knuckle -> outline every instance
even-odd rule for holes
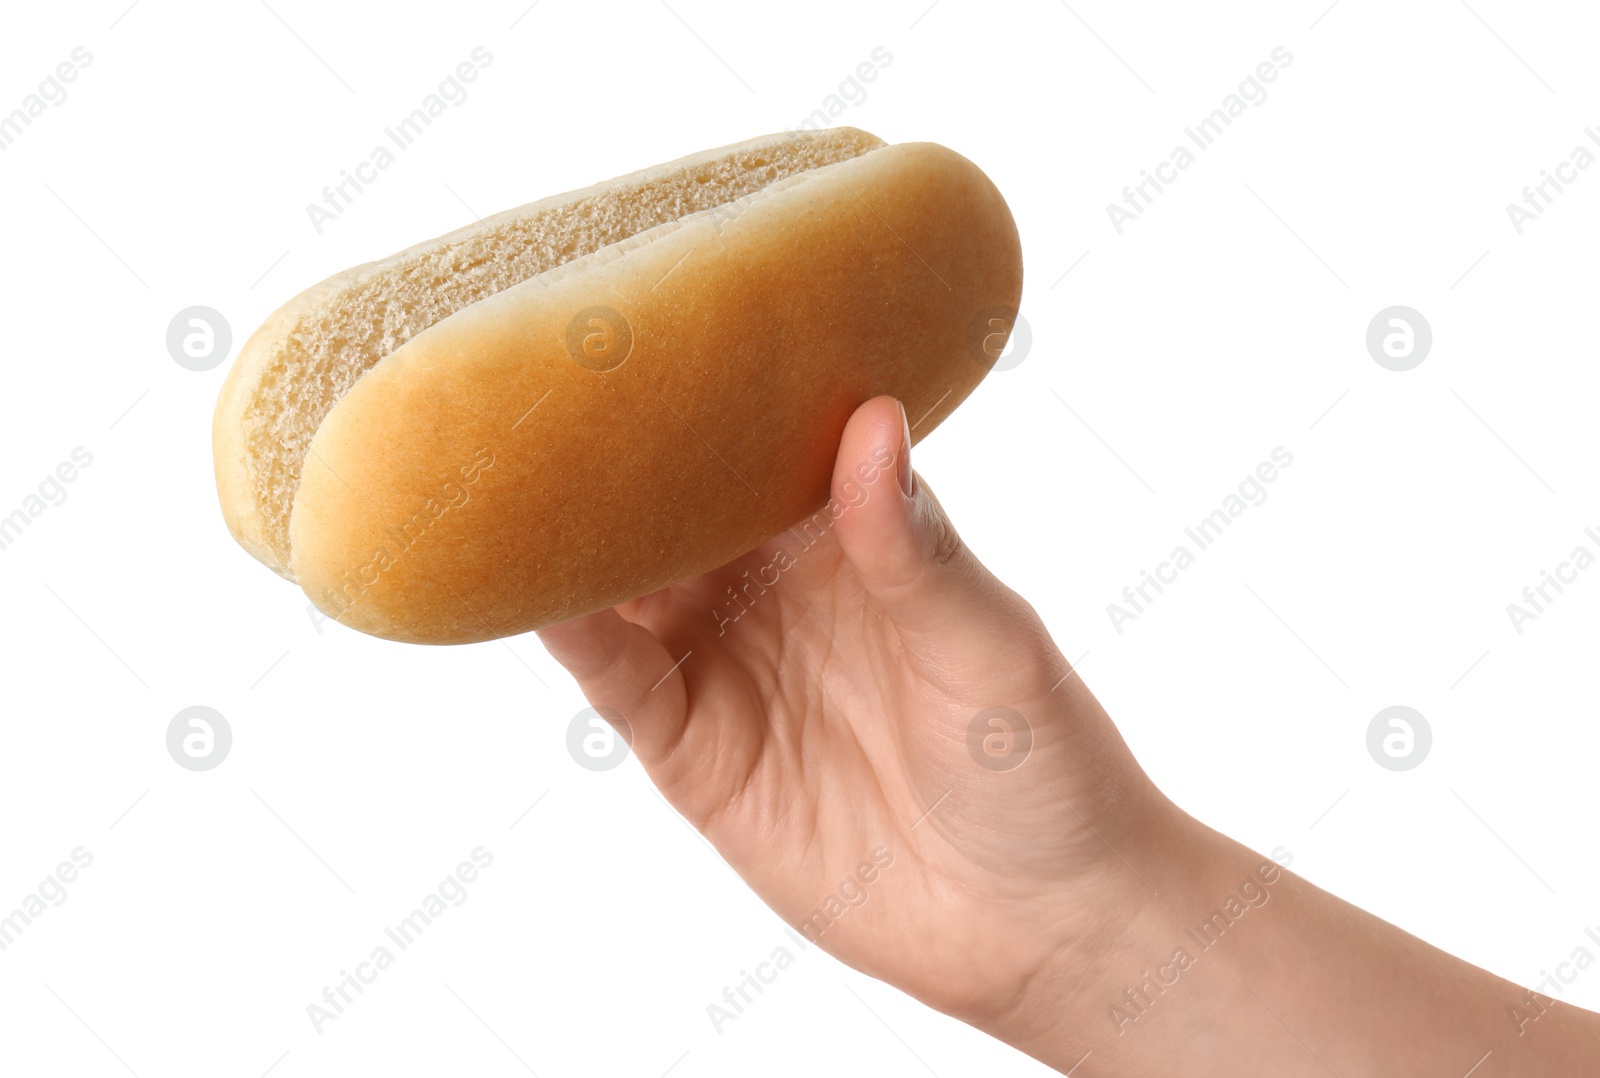
[[[959,554],[963,548],[963,543],[954,526],[941,511],[935,514],[933,524],[933,539],[931,555],[935,563],[942,565],[947,564]]]

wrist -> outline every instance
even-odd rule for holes
[[[1526,990],[1462,961],[1312,885],[1238,843],[1177,812],[1178,817],[1125,856],[1161,894],[1122,892],[1123,914],[1102,914],[1103,936],[1058,949],[1004,1018],[980,1028],[1056,1068],[1082,1078],[1164,1076],[1179,1070],[1190,1078],[1264,1074],[1287,1078],[1335,1073],[1347,1078],[1474,1068],[1475,1078],[1574,1073],[1600,1055],[1600,1015],[1551,1002],[1534,1009]],[[1539,1016],[1533,1030],[1516,1023],[1512,1005]]]
[[[1184,1057],[1188,1075],[1236,1074],[1238,1044],[1216,1043],[1238,1012],[1237,1000],[1262,954],[1272,952],[1291,886],[1303,884],[1272,862],[1198,822],[1157,794],[1139,828],[1122,831],[1106,872],[1095,882],[1093,896],[1077,893],[1071,914],[1062,919],[1072,938],[1060,937],[1007,1012],[972,1024],[1064,1072],[1083,1062],[1081,1077],[1101,1074],[1170,1074],[1172,1059]],[[1286,1054],[1281,1075],[1299,1074]]]
[[[1192,918],[1199,925],[1200,896],[1216,889],[1211,880],[1252,874],[1261,867],[1246,850],[1199,823],[1151,788],[1149,796],[1129,799],[1133,807],[1117,827],[1099,823],[1091,832],[1104,854],[1095,872],[1049,891],[1027,917],[1039,946],[1038,960],[1018,984],[1015,997],[979,1015],[956,1015],[995,1037],[1065,1071],[1091,1050],[1105,1056],[1110,1045],[1123,1041],[1172,994],[1194,964],[1199,947],[1184,931]]]

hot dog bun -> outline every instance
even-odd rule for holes
[[[347,625],[378,636],[423,643],[469,642],[521,633],[656,590],[724,563],[823,508],[839,436],[853,408],[879,393],[901,398],[920,439],[965,399],[992,363],[1021,296],[1021,254],[1016,228],[1002,197],[974,164],[937,144],[892,144],[850,128],[754,139],[510,211],[316,285],[274,314],[243,347],[216,406],[214,444],[219,492],[231,532],[261,561],[300,583],[317,607]]]

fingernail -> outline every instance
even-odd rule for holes
[[[906,497],[913,497],[915,490],[915,478],[911,462],[911,438],[909,424],[903,403],[899,403],[902,420],[902,441],[896,464],[897,476],[901,489]]]

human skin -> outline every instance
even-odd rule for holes
[[[886,396],[862,404],[845,429],[832,482],[836,519],[809,548],[790,532],[707,576],[539,633],[594,705],[623,716],[633,749],[652,781],[779,915],[844,962],[1079,1078],[1155,1076],[1438,1075],[1442,1078],[1573,1075],[1600,1071],[1600,1016],[1546,999],[1457,959],[1308,883],[1185,814],[1155,787],[1031,607],[978,562],[912,469],[904,410]],[[848,879],[867,897],[820,925],[811,917]],[[1022,716],[1011,731],[973,718],[999,705]],[[1210,937],[1190,934],[1220,910]],[[878,850],[888,866],[862,874]]]

